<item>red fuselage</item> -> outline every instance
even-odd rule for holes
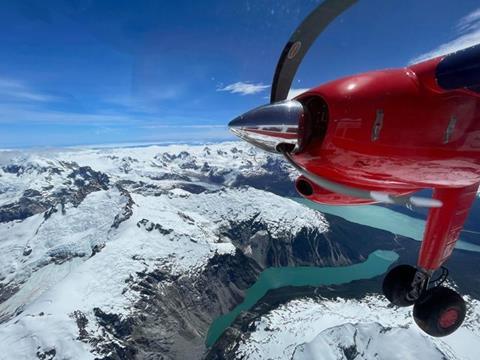
[[[296,99],[305,104],[312,99],[322,99],[326,113],[326,127],[320,135],[314,131],[305,149],[294,156],[294,160],[309,171],[342,184],[397,194],[403,194],[424,188],[463,187],[480,182],[480,94],[469,89],[449,90],[442,89],[437,83],[436,70],[441,57],[405,68],[374,71],[339,79],[310,90]],[[352,198],[323,191],[315,191],[309,199],[323,203],[346,204],[355,203]],[[357,199],[357,203],[368,203]]]

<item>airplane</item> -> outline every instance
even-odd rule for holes
[[[266,151],[283,154],[287,160],[300,174],[294,183],[298,193],[307,199],[321,204],[342,205],[384,203],[428,208],[428,217],[416,266],[400,265],[390,270],[383,280],[383,294],[393,304],[400,307],[413,306],[413,320],[428,335],[439,337],[451,334],[461,326],[466,314],[466,303],[455,290],[442,285],[449,274],[443,264],[451,254],[475,197],[480,183],[480,45],[401,68],[372,71],[338,79],[311,89],[287,101],[294,76],[303,58],[320,33],[338,16],[355,4],[358,0],[325,0],[309,14],[290,37],[279,59],[273,79],[269,104],[258,107],[236,118],[229,123],[230,130],[240,138]],[[433,189],[431,198],[414,195],[422,189]],[[442,272],[437,279],[432,279],[436,271]]]

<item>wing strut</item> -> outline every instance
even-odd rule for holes
[[[443,207],[430,209],[418,261],[418,267],[424,270],[431,271],[438,269],[447,259],[451,255],[475,198],[479,187],[479,183],[473,185],[461,188],[438,188],[433,191],[433,198],[443,202]]]

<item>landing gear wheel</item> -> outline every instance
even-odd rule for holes
[[[415,304],[413,310],[413,316],[415,321],[420,328],[429,335],[436,337],[440,337],[448,335],[454,332],[463,323],[466,313],[466,304],[462,297],[452,289],[441,286],[427,290]]]
[[[393,304],[400,307],[405,307],[413,305],[414,301],[408,300],[406,297],[407,293],[411,290],[411,285],[417,270],[415,267],[408,265],[399,265],[388,272],[384,279],[383,284],[383,292],[386,298]]]

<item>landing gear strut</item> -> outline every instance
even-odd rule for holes
[[[448,271],[442,267],[442,273],[436,280],[431,280],[432,272],[421,271],[410,265],[401,265],[394,268],[385,276],[383,284],[383,290],[384,294],[391,303],[400,307],[405,307],[413,305],[413,316],[415,321],[420,328],[429,335],[436,337],[446,336],[454,332],[463,323],[466,312],[466,306],[462,297],[455,291],[447,287],[441,286],[448,276]]]

